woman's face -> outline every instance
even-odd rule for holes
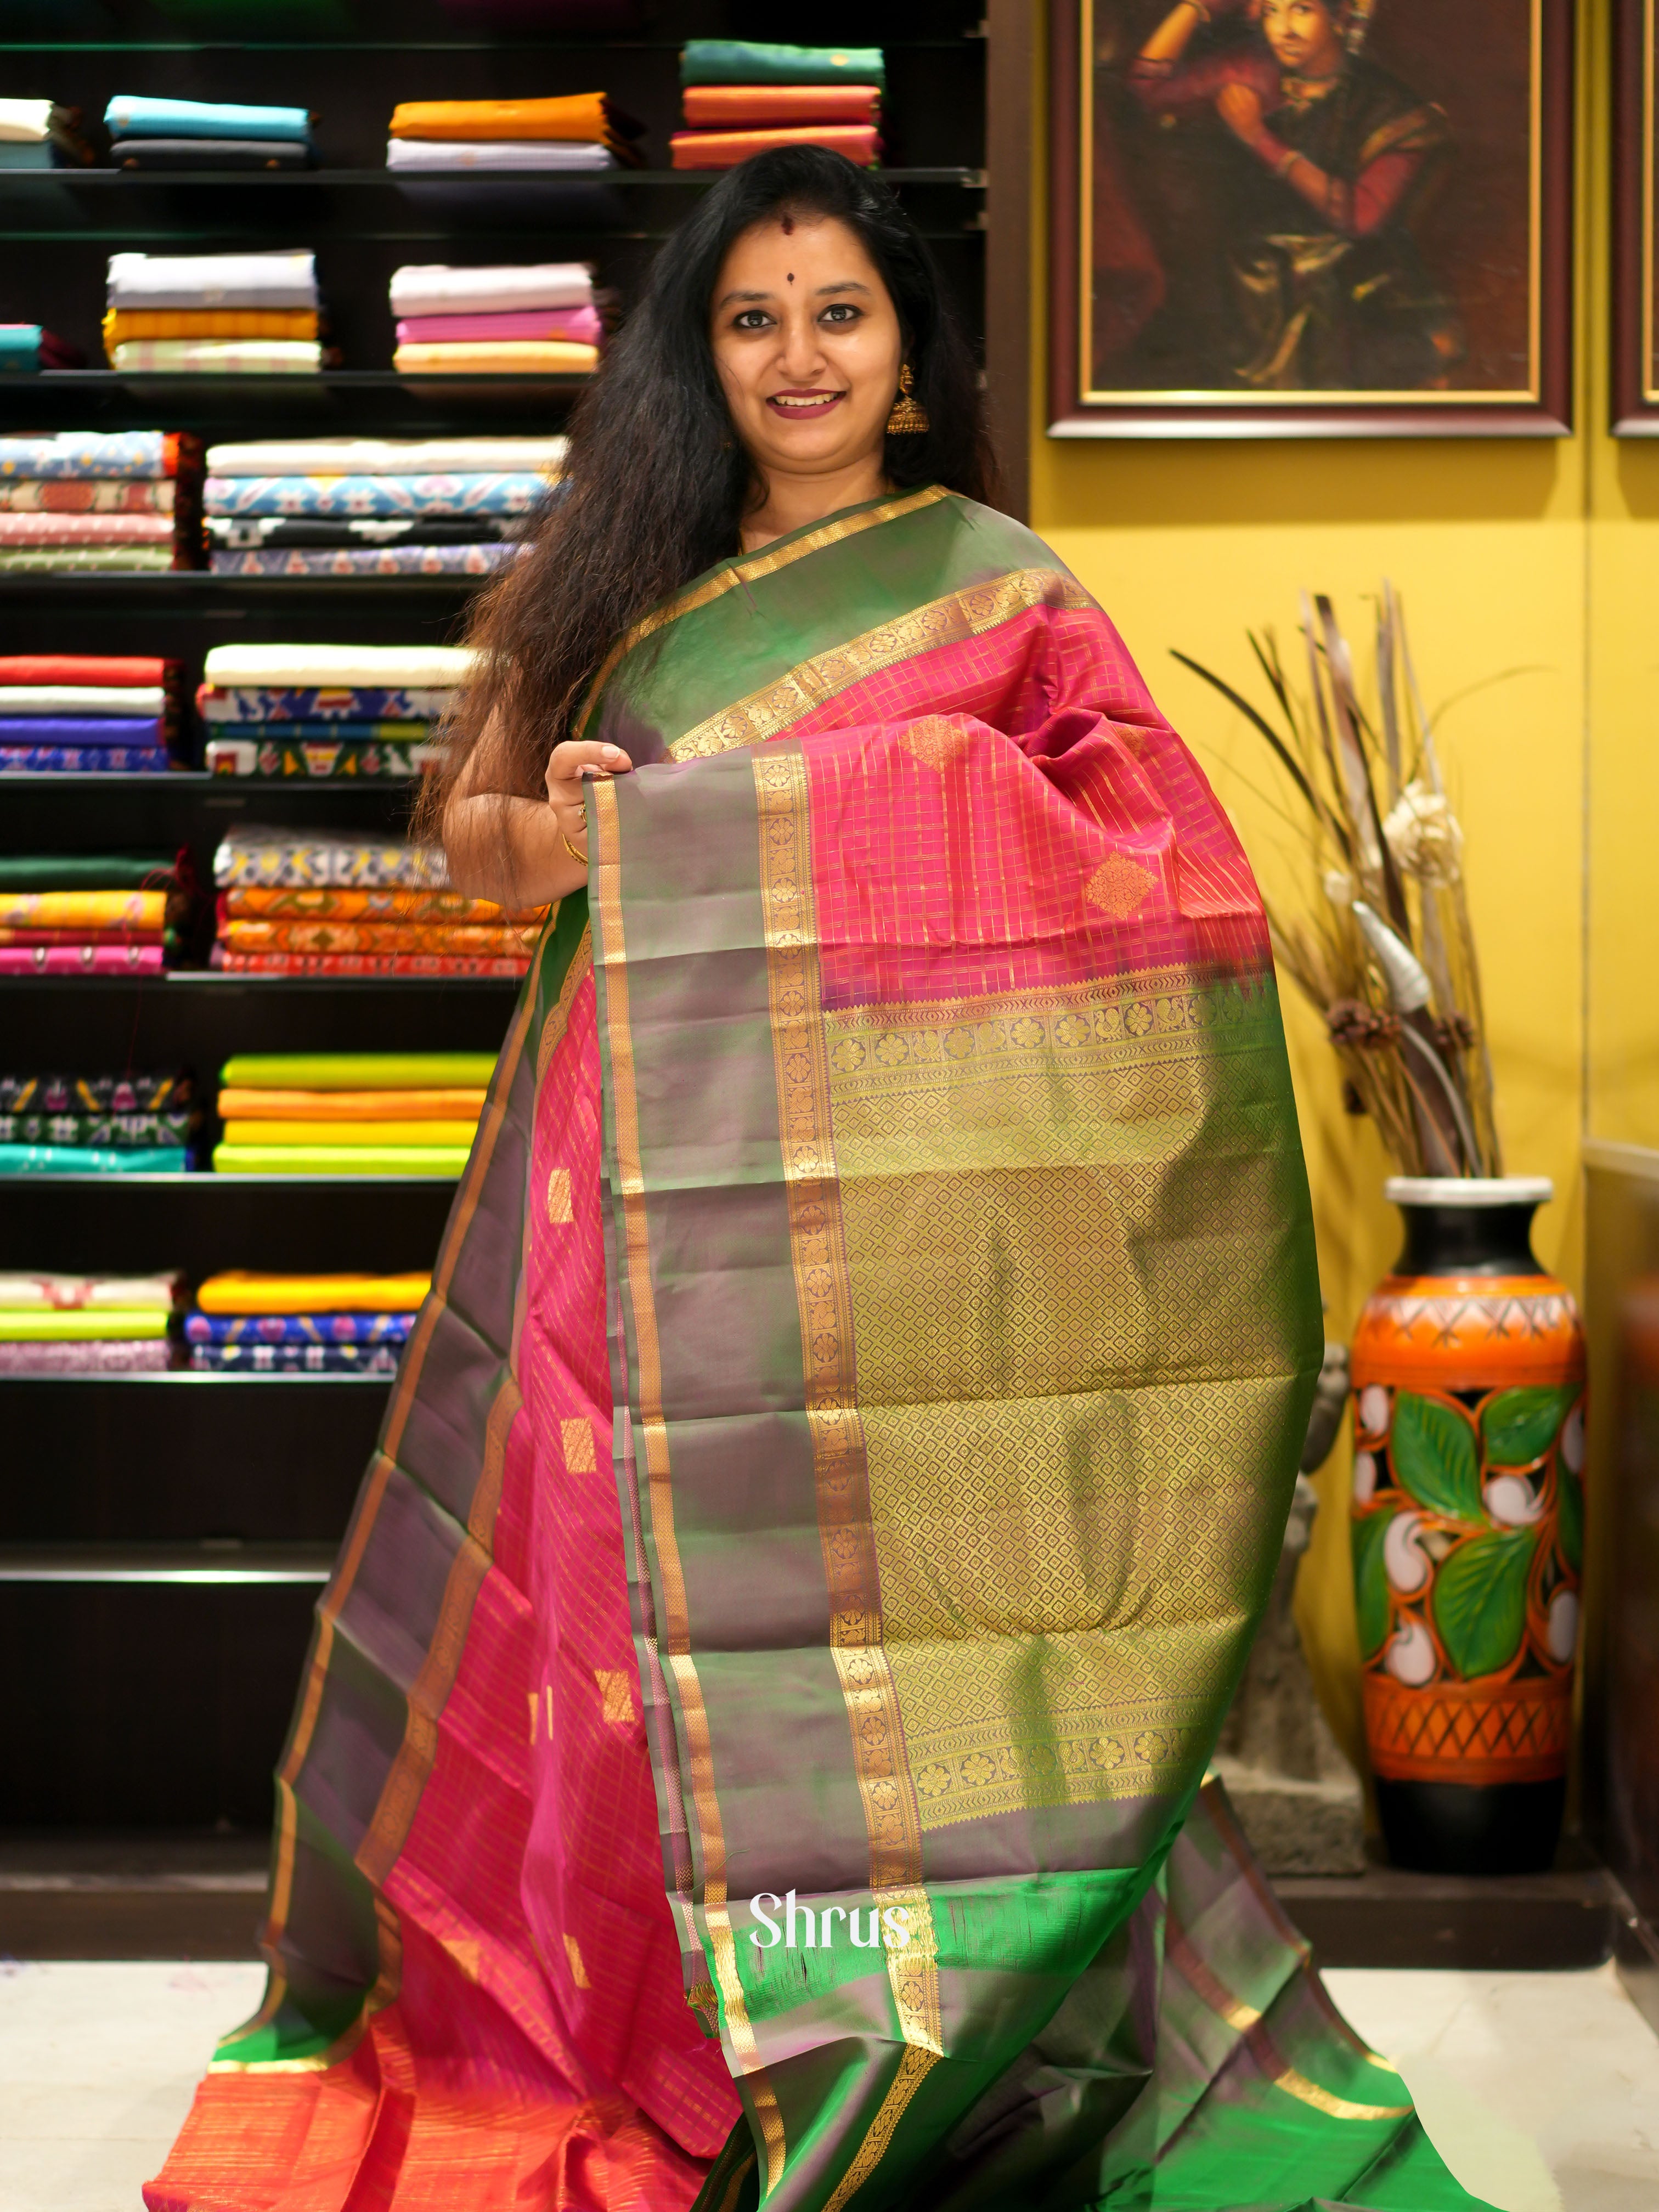
[[[896,311],[880,276],[854,231],[836,219],[785,216],[757,225],[737,240],[726,257],[714,288],[710,325],[714,357],[737,434],[763,473],[825,474],[856,465],[882,450],[885,422],[896,398],[902,340]]]
[[[1277,60],[1285,70],[1325,75],[1340,64],[1343,43],[1334,11],[1322,0],[1262,0],[1261,20],[1262,30]]]

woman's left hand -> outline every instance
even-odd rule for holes
[[[582,785],[585,778],[613,776],[631,770],[631,759],[620,747],[609,744],[585,740],[562,742],[552,750],[544,775],[548,799],[554,811],[561,836],[580,849],[586,825]]]

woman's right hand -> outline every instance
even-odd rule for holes
[[[584,779],[606,778],[631,770],[631,759],[621,748],[608,743],[584,740],[562,742],[553,749],[546,768],[545,781],[548,799],[556,816],[559,832],[578,852],[582,849],[586,823],[582,789]]]

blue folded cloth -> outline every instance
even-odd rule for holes
[[[0,744],[100,749],[118,747],[155,747],[165,742],[165,726],[161,717],[29,715],[26,716],[0,716]]]
[[[117,94],[108,103],[103,121],[115,138],[147,137],[297,141],[310,143],[310,116],[307,109],[194,101],[150,96]]]
[[[0,1145],[0,1176],[35,1173],[46,1175],[75,1173],[129,1174],[185,1171],[189,1163],[185,1148],[153,1147],[129,1151],[74,1146]]]
[[[224,1346],[263,1344],[269,1345],[402,1344],[408,1338],[417,1316],[412,1313],[331,1313],[320,1315],[226,1315],[191,1311],[185,1318],[184,1334],[191,1345]]]
[[[33,373],[40,368],[42,326],[19,324],[0,324],[0,374]]]
[[[0,775],[20,773],[113,774],[166,773],[173,767],[173,758],[165,746],[121,746],[85,747],[37,744],[0,744]]]

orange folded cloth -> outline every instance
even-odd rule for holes
[[[102,319],[104,350],[109,354],[116,344],[134,341],[173,338],[257,337],[315,341],[319,334],[319,317],[312,309],[110,309]]]
[[[450,100],[403,102],[395,106],[389,130],[392,137],[463,141],[505,140],[558,140],[584,143],[609,142],[613,128],[609,100],[603,92],[523,100]]]
[[[699,131],[676,133],[671,140],[671,166],[675,169],[721,169],[736,166],[759,153],[780,146],[811,145],[838,151],[859,166],[876,166],[882,152],[882,142],[873,127],[829,125],[734,131]]]
[[[476,1120],[483,1112],[487,1095],[485,1088],[465,1089],[325,1092],[226,1086],[216,1096],[217,1110],[224,1120],[383,1121],[394,1113],[398,1120]]]
[[[599,367],[599,349],[574,342],[497,340],[472,343],[444,342],[405,343],[395,349],[393,369],[404,374],[589,374]]]
[[[874,85],[835,83],[827,85],[776,85],[687,86],[683,92],[684,123],[699,129],[745,130],[757,127],[820,125],[878,125],[882,90]]]
[[[283,1275],[233,1269],[208,1278],[199,1287],[197,1304],[204,1312],[239,1314],[314,1313],[339,1311],[412,1312],[419,1306],[430,1289],[430,1273],[410,1273],[390,1276],[358,1274]]]
[[[510,918],[495,902],[445,891],[421,891],[386,887],[367,889],[252,886],[234,888],[221,896],[222,912],[228,917],[252,917],[489,923],[514,918],[526,922],[545,920],[545,908]]]

